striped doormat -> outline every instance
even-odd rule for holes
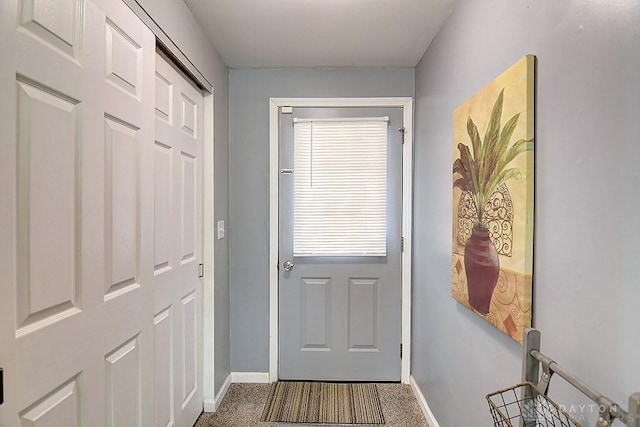
[[[384,424],[384,419],[378,394],[376,384],[356,383],[337,383],[315,382],[283,381],[272,384],[272,386],[260,421],[273,422],[306,423],[346,424]]]

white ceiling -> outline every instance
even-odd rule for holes
[[[293,67],[414,67],[417,63],[451,11],[455,0],[185,0],[205,32],[228,66],[234,68]]]

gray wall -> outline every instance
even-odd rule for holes
[[[214,175],[214,199],[215,221],[224,220],[228,224],[229,195],[228,191],[229,123],[229,96],[228,69],[215,49],[211,44],[188,7],[182,0],[136,0],[169,36],[203,75],[214,86],[215,113],[214,128]],[[228,262],[229,258],[228,239],[215,240],[215,279],[214,301],[215,347],[214,368],[215,388],[214,393],[218,392],[230,372],[229,350],[230,346],[229,331],[229,275]]]
[[[341,70],[321,70],[231,69],[230,77],[230,227],[231,367],[233,372],[269,372],[269,176],[268,103],[269,97],[364,97],[387,96],[414,96],[414,71],[405,69]]]
[[[451,271],[452,111],[525,54],[537,54],[536,204],[534,288],[534,325],[542,331],[543,351],[598,389],[626,406],[629,393],[640,391],[640,283],[636,269],[640,255],[640,126],[640,4],[637,0],[597,1],[571,0],[461,0],[416,69],[415,205],[413,340],[413,374],[441,425],[454,427],[491,425],[484,394],[514,384],[520,380],[520,346],[454,301],[450,295]],[[551,382],[551,396],[565,405],[589,403],[568,390],[558,377]],[[586,425],[595,425],[591,408],[572,415],[590,420]]]

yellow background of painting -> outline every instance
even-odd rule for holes
[[[513,204],[513,241],[511,257],[499,255],[502,276],[517,277],[518,288],[522,287],[526,289],[508,289],[507,293],[519,296],[517,306],[498,307],[501,302],[492,300],[489,315],[478,314],[520,342],[522,330],[531,324],[531,291],[533,258],[534,168],[534,151],[526,151],[515,158],[506,168],[518,168],[522,175],[522,182],[512,179],[506,182]],[[455,110],[453,116],[453,160],[459,157],[458,142],[472,147],[467,130],[467,118],[472,118],[483,141],[492,108],[500,92],[504,87],[504,100],[501,127],[515,114],[521,113],[509,146],[518,139],[534,139],[534,72],[535,56],[527,55]],[[461,193],[460,188],[453,188],[453,259],[452,296],[470,308],[465,278],[457,274],[456,265],[463,257],[464,247],[457,243],[458,227],[458,204]],[[518,327],[517,337],[505,330],[501,324],[509,314],[525,322]],[[496,291],[506,284],[499,282]]]

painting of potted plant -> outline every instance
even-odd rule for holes
[[[531,293],[533,186],[533,104],[530,99],[510,99],[532,97],[533,56],[527,56],[519,63],[470,100],[470,104],[460,109],[454,117],[454,125],[459,128],[454,134],[453,186],[454,190],[454,297],[514,338],[527,322],[527,311],[530,325]],[[492,301],[497,287],[501,298]],[[501,268],[501,258],[505,260],[506,267]],[[466,289],[461,290],[461,282],[466,282]],[[528,285],[528,290],[518,288]],[[514,251],[518,259],[512,259]],[[517,88],[520,83],[524,88]]]

